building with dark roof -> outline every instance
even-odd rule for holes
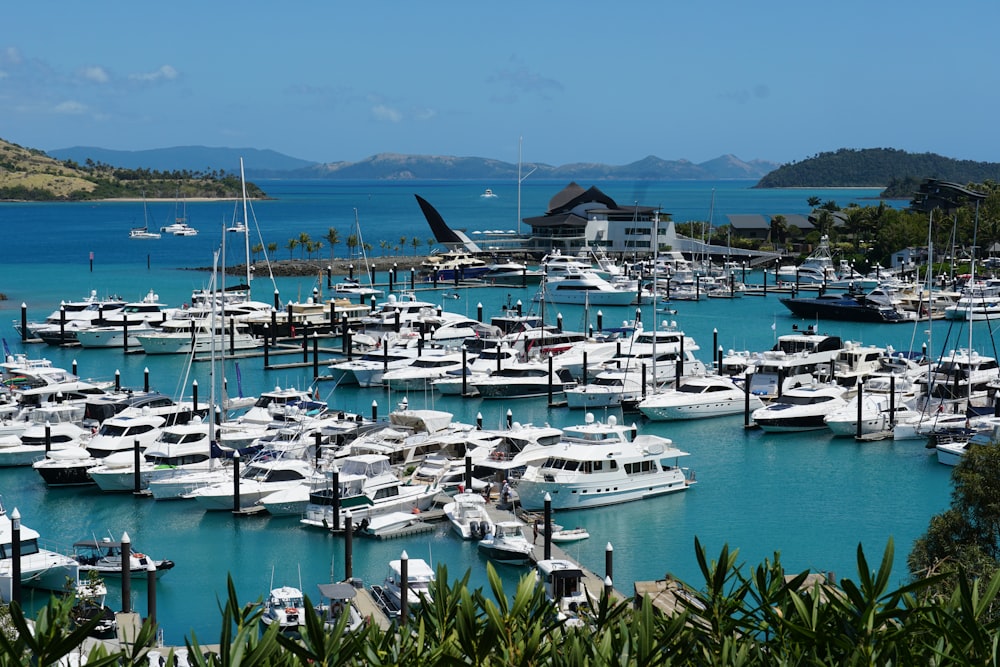
[[[659,207],[637,205],[626,207],[619,206],[612,198],[594,186],[586,189],[573,182],[550,199],[548,210],[543,215],[524,218],[523,222],[531,228],[527,249],[533,252],[545,253],[558,249],[563,252],[574,252],[586,246],[599,246],[611,252],[645,254],[652,251],[652,229],[654,220],[659,220],[658,233],[661,248],[672,245],[675,235],[673,222],[658,219],[663,214]]]

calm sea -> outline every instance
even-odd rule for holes
[[[631,594],[633,581],[659,578],[668,572],[699,586],[693,545],[697,536],[713,558],[724,543],[740,550],[740,561],[751,566],[779,552],[787,568],[834,572],[839,577],[856,577],[856,548],[862,543],[871,562],[878,561],[890,537],[895,541],[896,582],[905,579],[905,555],[932,515],[948,505],[950,488],[949,469],[938,464],[920,442],[854,442],[825,434],[769,435],[742,429],[742,416],[682,424],[639,424],[642,431],[670,437],[689,457],[699,483],[686,494],[557,516],[562,525],[585,526],[593,536],[568,551],[601,574],[608,542],[615,548],[615,587]],[[140,386],[148,368],[154,388],[173,395],[190,394],[190,380],[197,379],[204,397],[209,385],[208,369],[197,363],[186,381],[184,361],[101,350],[65,350],[33,345],[24,350],[11,325],[24,302],[32,319],[43,318],[63,300],[77,299],[93,291],[137,299],[152,289],[173,306],[188,300],[192,289],[208,286],[208,274],[189,268],[209,266],[235,208],[231,203],[188,203],[187,218],[201,233],[196,237],[131,242],[127,230],[144,222],[142,203],[1,204],[0,225],[4,238],[0,291],[6,294],[0,331],[11,350],[49,358],[66,368],[76,360],[81,376],[109,379],[119,370],[124,385]],[[137,549],[178,563],[158,584],[158,615],[168,643],[179,643],[192,631],[204,642],[218,641],[218,600],[224,597],[227,573],[246,602],[264,595],[271,585],[298,584],[314,596],[315,584],[343,576],[342,539],[300,527],[296,520],[261,517],[235,519],[227,513],[206,513],[187,502],[163,503],[83,489],[49,491],[31,469],[0,470],[0,493],[8,511],[17,506],[25,523],[64,548],[79,539],[128,532]],[[334,226],[344,238],[354,230],[356,208],[365,242],[373,244],[377,265],[388,266],[401,237],[424,241],[431,236],[412,195],[426,197],[453,226],[474,230],[517,229],[517,193],[514,185],[463,182],[353,183],[266,180],[259,184],[276,199],[253,204],[252,243],[279,243],[278,259],[287,258],[286,241],[304,231],[317,240]],[[727,213],[807,213],[807,198],[864,203],[877,190],[752,190],[749,182],[617,183],[595,184],[622,204],[661,205],[679,221],[712,219],[722,225]],[[700,359],[710,361],[714,338],[725,348],[762,350],[795,322],[774,296],[678,304],[672,319],[701,345]],[[457,541],[443,525],[437,532],[394,542],[355,540],[355,576],[380,584],[390,561],[406,549],[409,556],[447,564],[452,579],[469,569],[473,586],[485,586],[485,564],[472,544]],[[499,425],[510,408],[518,421],[562,425],[583,421],[583,413],[545,407],[544,402],[446,399],[423,394],[407,396],[410,406],[443,409],[470,423],[480,411],[487,425]],[[918,348],[927,337],[925,326],[830,323],[820,329],[847,339],[905,349]],[[311,370],[264,372],[258,359],[225,367],[229,393],[250,395],[275,386],[309,386]],[[442,304],[446,310],[474,315],[479,302],[489,315],[508,302],[531,303],[532,289],[468,289]],[[378,390],[319,388],[330,405],[368,413],[374,400],[383,415],[403,397]],[[269,302],[276,288],[283,300],[303,298],[323,282],[312,278],[275,280],[259,275],[254,282],[255,297]],[[540,214],[565,183],[527,181],[522,188],[521,217]],[[150,227],[160,228],[175,216],[175,204],[154,202],[146,205]],[[562,307],[565,327],[586,328],[582,308]],[[605,323],[633,318],[634,308],[604,308]],[[134,593],[134,607],[145,613],[145,587]],[[522,570],[501,568],[511,588]],[[935,347],[946,338],[944,325],[935,324]],[[500,195],[496,200],[479,197],[487,186]],[[118,608],[120,591],[112,585],[110,596]],[[653,322],[651,307],[645,306],[642,321]],[[227,262],[243,261],[228,248]],[[347,252],[343,244],[333,250],[341,257]]]

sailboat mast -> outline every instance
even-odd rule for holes
[[[215,441],[215,424],[214,413],[216,402],[216,383],[215,368],[216,362],[215,358],[216,346],[216,317],[218,307],[215,302],[218,286],[219,250],[213,252],[213,277],[212,282],[214,294],[212,296],[212,308],[210,318],[211,337],[210,342],[210,373],[209,404],[207,417],[209,421],[209,439],[210,447]],[[192,359],[196,351],[192,350]]]
[[[518,236],[520,236],[521,230],[521,187],[522,147],[523,137],[519,137],[518,152],[518,166],[517,177],[518,181],[517,194],[517,228]]]
[[[244,226],[244,233],[245,255],[246,259],[245,266],[246,270],[247,300],[250,300],[250,291],[251,271],[250,262],[249,233],[249,221],[247,207],[247,192],[245,179],[243,158],[241,156],[240,161],[240,171],[242,191],[243,212]]]

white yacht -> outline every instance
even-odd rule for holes
[[[159,331],[140,333],[134,337],[146,354],[189,354],[193,351],[200,354],[208,354],[214,348],[221,355],[232,349],[241,351],[261,348],[262,342],[251,334],[247,324],[218,316],[213,328],[210,316],[190,320],[184,325],[168,330],[166,325]]]
[[[270,460],[261,460],[249,463],[241,473],[239,483],[240,507],[244,509],[252,506],[264,497],[277,491],[311,481],[322,481],[322,475],[316,472],[311,463],[297,459],[284,457]],[[229,481],[198,488],[189,494],[200,506],[207,510],[233,510],[235,497],[234,482]]]
[[[65,592],[68,581],[73,585],[79,584],[79,563],[71,557],[40,547],[40,534],[22,523],[19,532],[20,539],[21,561],[20,565],[22,585],[52,591]],[[12,552],[13,530],[11,518],[0,505],[0,589],[3,598],[9,601],[12,581]]]
[[[463,391],[463,386],[467,395],[475,396],[479,393],[475,386],[476,382],[488,377],[494,372],[518,362],[519,358],[517,353],[511,348],[504,346],[496,346],[489,348],[485,348],[474,358],[470,362],[465,369],[460,369],[451,372],[445,376],[432,381],[433,387],[443,395],[460,395]]]
[[[813,383],[817,373],[829,373],[830,367],[844,345],[839,337],[818,333],[815,326],[811,325],[804,331],[799,331],[797,325],[793,325],[793,333],[779,336],[776,345],[770,350],[754,356],[753,361],[753,373],[750,380],[750,391],[765,401],[770,400],[797,385],[801,386]],[[781,390],[777,387],[781,379]]]
[[[917,384],[922,387],[922,392],[934,398],[958,400],[965,400],[987,394],[990,383],[1000,379],[1000,368],[995,357],[981,355],[977,351],[966,348],[953,349],[932,364],[927,375],[916,380]]]
[[[648,389],[652,391],[651,372],[644,387],[641,369],[630,368],[626,369],[615,368],[602,371],[591,381],[565,390],[568,407],[588,409],[620,406],[634,404],[640,401]]]
[[[592,414],[588,414],[585,425],[564,428],[563,440],[547,449],[549,457],[543,462],[528,466],[516,487],[521,505],[527,509],[543,509],[546,493],[551,499],[551,507],[557,510],[590,508],[642,499],[685,490],[693,481],[676,462],[689,454],[676,448],[670,439],[645,434],[633,437],[635,426],[619,426],[614,415],[605,423],[596,422]]]
[[[1000,318],[1000,280],[994,279],[983,281],[978,281],[966,285],[957,302],[948,306],[944,310],[944,317],[949,320],[968,321],[978,321],[995,320]]]
[[[896,424],[914,421],[920,418],[920,411],[912,409],[902,395],[898,392],[894,399],[887,393],[870,392],[865,389],[861,395],[861,435],[892,431]],[[837,436],[851,437],[858,435],[858,397],[856,394],[846,405],[827,414],[824,418],[825,425]]]
[[[486,509],[486,501],[482,494],[469,491],[456,494],[450,503],[445,504],[443,508],[445,515],[451,523],[455,533],[464,540],[481,539],[493,532],[494,523]]]
[[[460,352],[450,351],[425,351],[424,355],[414,358],[410,364],[402,367],[391,369],[382,374],[382,381],[390,390],[401,391],[422,390],[429,387],[433,380],[444,377],[453,371],[460,371],[463,367],[463,356]]]
[[[771,403],[754,411],[750,418],[763,430],[771,432],[791,432],[822,429],[826,427],[824,420],[826,415],[845,406],[847,402],[844,397],[846,389],[833,385],[810,385],[789,389]]]
[[[691,419],[722,416],[742,413],[746,409],[747,397],[744,387],[736,384],[730,376],[703,375],[683,378],[680,386],[672,390],[665,390],[648,396],[638,404],[638,409],[650,420],[672,420]],[[749,397],[749,406],[752,411],[764,406],[759,396],[751,393]]]
[[[479,396],[485,399],[503,399],[530,398],[546,396],[551,389],[553,395],[561,394],[566,390],[576,386],[576,382],[567,370],[555,365],[550,377],[547,361],[514,362],[489,375],[478,379],[472,384]]]
[[[815,249],[800,265],[783,265],[778,270],[776,276],[778,282],[822,285],[837,281],[839,277],[832,258],[829,245],[829,237],[824,235]]]
[[[130,453],[134,450],[137,442],[141,451],[159,437],[166,421],[163,417],[154,415],[139,415],[137,416],[114,416],[103,421],[97,431],[90,438],[86,445],[87,450],[96,458],[103,458],[115,453],[124,451]]]
[[[435,575],[433,570],[425,560],[417,558],[408,558],[407,565],[406,588],[407,592],[407,607],[412,611],[419,607],[423,599],[432,599],[431,586],[435,580]],[[390,606],[392,611],[398,612],[401,608],[402,594],[402,569],[401,560],[390,560],[390,572],[383,583],[381,590]]]
[[[77,415],[82,418],[83,406],[54,406],[36,407],[29,415],[30,425],[18,435],[11,435],[0,438],[0,467],[28,466],[51,450],[84,447],[86,439],[90,436],[90,431],[81,426],[75,421],[61,421],[64,417]]]
[[[408,366],[418,355],[417,333],[412,336],[390,333],[381,339],[379,347],[349,361],[340,361],[329,365],[331,378],[342,385],[357,385],[363,387],[383,386],[382,376],[385,371]]]
[[[543,299],[549,303],[600,306],[628,306],[636,301],[638,292],[629,285],[618,285],[608,281],[592,271],[582,271],[556,277],[549,275],[543,280],[535,300]]]
[[[158,326],[172,317],[176,309],[167,307],[159,301],[159,295],[151,290],[141,301],[125,303],[120,309],[105,315],[101,321],[101,325],[80,329],[76,334],[77,341],[83,348],[124,348],[126,343],[126,331],[128,347],[139,347],[135,334],[155,331]]]
[[[524,534],[525,524],[518,520],[496,521],[492,531],[478,542],[478,550],[491,560],[507,564],[524,564],[531,560],[534,547]]]
[[[340,511],[340,526],[346,521],[346,513],[350,512],[354,522],[389,512],[423,510],[430,508],[438,489],[424,484],[404,484],[393,470],[388,456],[375,454],[361,454],[343,459],[339,465],[337,494]],[[308,526],[330,529],[334,526],[332,472],[326,471],[324,484],[307,495],[307,503],[301,523]],[[263,505],[270,511],[275,511],[266,500]],[[271,505],[277,504],[272,498]]]
[[[29,338],[38,338],[38,329],[53,329],[58,332],[62,324],[68,325],[72,322],[78,322],[71,327],[77,329],[93,326],[104,317],[112,313],[123,306],[125,302],[117,297],[100,298],[96,290],[92,290],[88,296],[76,301],[64,301],[60,303],[60,307],[48,315],[43,322],[27,322],[27,332],[22,332],[20,320],[16,320],[12,323],[16,331],[20,334],[24,333]],[[68,337],[66,342],[71,342]]]
[[[314,398],[309,391],[295,388],[283,388],[276,385],[273,390],[262,392],[254,402],[238,419],[239,423],[248,424],[267,425],[272,423],[281,416],[286,407],[293,406],[304,401],[309,402]]]

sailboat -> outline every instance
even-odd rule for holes
[[[178,201],[175,205],[175,211],[174,222],[160,228],[160,233],[170,234],[176,236],[194,236],[198,234],[198,230],[189,226],[187,222],[186,209],[186,202],[180,196],[178,191]]]
[[[161,239],[161,233],[150,232],[148,228],[148,216],[145,198],[143,196],[144,225],[141,227],[135,227],[130,230],[129,237],[131,239],[138,239],[142,240],[147,239]]]
[[[334,285],[334,292],[339,295],[355,295],[362,299],[374,296],[381,296],[383,291],[375,288],[371,281],[371,272],[369,267],[358,216],[357,208],[354,209],[355,219],[355,232],[365,265],[365,274],[368,280],[368,286],[362,285],[360,281],[353,278],[352,276]]]

